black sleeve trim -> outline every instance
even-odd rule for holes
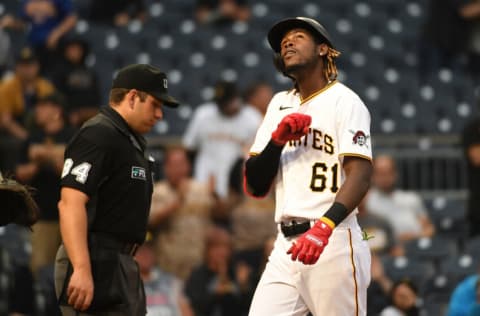
[[[283,149],[283,146],[279,146],[270,141],[262,152],[258,155],[252,156],[246,161],[245,168],[245,189],[247,193],[257,197],[266,196],[277,173],[280,160],[281,153]]]

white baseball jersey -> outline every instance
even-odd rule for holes
[[[237,159],[244,157],[245,151],[251,144],[262,118],[259,112],[249,106],[243,106],[237,114],[231,117],[228,117],[222,114],[215,103],[208,103],[198,107],[195,112],[191,121],[186,130],[183,140],[185,147],[194,150],[198,150],[198,154],[195,161],[194,170],[194,178],[199,181],[203,182],[207,182],[211,176],[215,176],[216,190],[217,194],[223,197],[227,196],[231,169]]]
[[[272,99],[269,105],[264,119],[258,131],[253,145],[250,150],[252,155],[261,152],[270,140],[272,132],[276,129],[282,118],[291,113],[298,112],[312,116],[312,120],[308,134],[297,141],[291,141],[287,143],[281,154],[279,170],[275,181],[276,193],[276,208],[275,221],[279,222],[293,217],[298,218],[318,219],[325,213],[334,201],[336,193],[344,181],[345,175],[342,166],[344,156],[356,156],[371,160],[372,155],[370,133],[370,113],[358,95],[340,82],[334,81],[310,97],[302,101],[298,93],[293,90],[277,93]],[[356,210],[349,216],[354,216]]]

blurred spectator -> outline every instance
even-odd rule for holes
[[[392,287],[390,297],[390,305],[380,312],[380,316],[416,316],[420,315],[420,310],[418,306],[419,297],[418,296],[418,291],[415,285],[411,281],[407,280],[402,280],[395,283]]]
[[[1,28],[0,29],[0,81],[10,61],[9,59],[11,54],[11,43],[9,35]]]
[[[195,13],[196,20],[201,24],[214,24],[218,25],[225,24],[236,21],[246,21],[250,18],[251,12],[246,0],[197,0],[196,4]]]
[[[101,100],[100,89],[96,72],[86,66],[85,60],[89,53],[89,46],[87,42],[80,38],[68,38],[62,47],[62,60],[57,66],[52,75],[52,79],[57,89],[66,96],[66,101],[69,106],[69,121],[72,126],[79,127],[87,120],[93,116],[98,112]]]
[[[273,96],[273,89],[271,85],[265,82],[256,82],[247,87],[244,93],[244,99],[246,104],[255,108],[261,113],[262,117],[264,116],[267,110],[268,105]]]
[[[468,199],[467,220],[469,227],[469,235],[472,237],[480,234],[480,117],[477,117],[467,124],[463,131],[462,140],[465,158],[467,162],[468,191],[469,191]],[[477,106],[480,106],[480,85],[476,90]]]
[[[134,20],[145,21],[146,15],[144,0],[105,0],[97,1],[91,1],[89,20],[100,23],[108,24],[119,27],[126,26],[130,21]]]
[[[147,308],[147,312],[146,316],[161,316],[165,315],[172,316],[193,316],[193,312],[187,299],[183,291],[183,286],[182,281],[173,275],[163,271],[155,265],[155,256],[152,241],[147,240],[138,250],[135,256],[143,282],[145,290]]]
[[[367,307],[368,305],[367,315],[370,316],[379,315],[381,311],[387,307],[389,302],[388,298],[392,288],[393,284],[392,280],[387,276],[384,270],[383,264],[380,258],[376,253],[372,253],[371,274],[371,281],[369,286],[367,290]]]
[[[364,198],[358,207],[358,212],[357,216],[358,222],[365,236],[368,240],[369,246],[373,254],[384,255],[400,256],[404,254],[404,250],[402,246],[399,245],[394,235],[392,226],[389,221],[380,216],[371,213],[366,206],[366,198]]]
[[[474,306],[480,303],[479,289],[480,275],[480,268],[479,273],[469,276],[460,282],[455,288],[450,298],[447,316],[471,316],[474,310],[478,307]]]
[[[19,17],[15,17],[11,15],[4,16],[0,22],[0,26],[8,28],[26,29],[28,33],[28,43],[35,49],[36,53],[39,57],[42,69],[46,70],[56,62],[56,52],[58,45],[63,38],[76,24],[77,18],[73,8],[73,4],[71,0],[24,0],[20,2]]]
[[[203,259],[206,233],[211,223],[212,210],[215,206],[215,198],[208,184],[194,180],[190,177],[191,167],[185,149],[178,147],[166,148],[164,159],[164,166],[165,179],[155,184],[149,220],[149,225],[151,229],[158,233],[156,237],[156,245],[157,261],[162,270],[172,273],[183,280],[187,278],[194,266],[200,264]]]
[[[39,99],[35,107],[35,120],[39,130],[31,134],[24,145],[24,149],[20,164],[16,167],[16,175],[18,180],[23,183],[27,183],[36,189],[35,199],[40,209],[39,221],[32,228],[32,244],[31,267],[35,277],[41,268],[54,264],[56,253],[61,241],[59,228],[57,203],[60,197],[60,177],[63,164],[63,157],[65,146],[73,134],[73,130],[66,124],[64,117],[64,102],[60,94],[52,94]]]
[[[213,101],[199,106],[195,111],[184,135],[183,142],[187,149],[196,152],[194,171],[194,176],[198,181],[207,182],[213,177],[217,194],[222,198],[226,198],[228,194],[229,176],[233,166],[237,159],[245,156],[245,150],[252,142],[262,118],[258,111],[243,105],[235,84],[230,82],[221,81],[216,84]]]
[[[235,165],[233,171],[237,174],[235,178],[238,183],[237,189],[241,197],[239,203],[232,209],[232,233],[235,261],[247,263],[254,274],[260,276],[262,271],[260,271],[264,258],[265,244],[272,236],[275,237],[277,232],[277,226],[274,221],[275,203],[273,189],[265,198],[261,199],[254,198],[248,195],[243,195],[242,192],[244,159],[240,159]]]
[[[251,271],[247,265],[242,263],[235,265],[232,261],[232,244],[231,237],[227,230],[219,227],[215,227],[211,229],[207,238],[205,258],[203,264],[194,269],[186,284],[185,290],[193,308],[196,316],[239,316],[246,315],[252,297],[255,284],[253,283]]]
[[[435,1],[430,0],[428,6],[427,19],[422,31],[422,41],[420,47],[420,63],[421,75],[434,71],[441,67],[452,67],[454,59],[460,54],[473,52],[469,46],[470,37],[472,29],[472,20],[480,18],[480,2],[476,0]],[[480,64],[476,60],[480,54],[473,54],[470,58],[474,65]]]
[[[434,226],[430,220],[428,214],[421,198],[417,193],[405,191],[396,188],[397,174],[395,163],[392,157],[385,155],[380,155],[375,158],[374,163],[374,170],[372,178],[373,186],[367,197],[366,206],[370,213],[381,217],[388,221],[394,230],[395,238],[400,242],[412,240],[424,237],[430,237],[434,235],[435,231]]]
[[[0,143],[0,156],[3,160],[3,169],[13,170],[13,164],[18,160],[17,153],[17,148],[19,143],[27,138],[28,134],[26,127],[31,119],[33,110],[33,106],[37,98],[51,94],[55,89],[53,85],[39,74],[39,63],[37,57],[30,48],[23,48],[16,58],[15,72],[13,77],[4,80],[0,87],[0,135],[2,135]]]

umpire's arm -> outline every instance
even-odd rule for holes
[[[353,156],[344,156],[343,166],[346,176],[346,178],[336,195],[335,201],[344,205],[349,212],[353,211],[360,203],[369,189],[370,185],[373,167],[371,161],[364,158]]]
[[[86,194],[78,190],[64,186],[61,190],[61,198],[58,204],[60,223],[60,227],[63,243],[73,268],[73,272],[67,290],[68,303],[78,310],[84,310],[88,308],[93,297],[93,284],[87,238],[87,229],[88,225],[86,205],[89,199]]]

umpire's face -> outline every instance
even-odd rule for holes
[[[140,134],[144,134],[150,131],[157,122],[158,121],[163,118],[163,102],[144,92],[142,92],[132,89],[127,95],[126,97],[128,101],[130,110],[130,120],[128,120],[130,127],[136,132]]]

